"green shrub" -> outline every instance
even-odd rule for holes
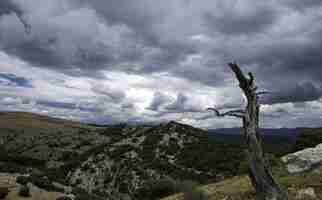
[[[30,183],[30,178],[26,176],[19,176],[16,178],[16,182],[22,185],[26,185],[29,181]]]
[[[151,184],[151,193],[153,197],[156,197],[161,198],[172,194],[176,192],[176,183],[173,179],[169,178],[165,178],[158,180]]]
[[[9,193],[9,189],[6,187],[0,187],[0,199],[4,199],[8,194]]]
[[[67,196],[61,196],[55,199],[58,200],[71,200],[73,199]]]
[[[30,191],[28,186],[23,185],[23,186],[20,187],[19,192],[18,191],[19,196],[24,197],[30,197],[31,195],[30,196]]]
[[[52,180],[51,182],[48,178],[49,177],[37,175],[30,175],[32,176],[28,177],[30,182],[37,186],[38,187],[44,189],[48,191],[63,192],[64,192],[64,189],[62,188],[57,187],[52,184]]]
[[[103,198],[96,196],[97,195],[87,193],[84,189],[78,187],[74,187],[76,188],[73,188],[72,192],[75,196],[75,200],[103,200]]]
[[[184,195],[184,200],[208,200],[209,198],[209,197],[206,193],[202,191],[197,189],[193,189],[193,190],[185,192]]]
[[[178,192],[183,192],[183,193],[191,191],[195,189],[199,184],[197,182],[190,180],[183,180],[185,181],[177,182],[177,183],[176,187]]]
[[[293,147],[293,152],[302,150],[306,148],[313,147],[314,147],[319,144],[322,143],[322,129],[318,128],[314,129],[306,129],[301,132],[297,137],[295,143]]]
[[[176,181],[170,178],[163,178],[159,180],[155,180],[146,182],[145,186],[139,191],[138,191],[140,199],[150,199],[148,200],[159,199],[168,196],[177,192],[176,187]]]
[[[184,200],[208,200],[209,198],[207,194],[206,194],[202,191],[196,188],[199,184],[197,182],[189,180],[187,180],[177,183],[177,188],[180,192],[184,193]]]

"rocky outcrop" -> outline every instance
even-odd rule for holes
[[[56,200],[57,197],[65,195],[65,194],[58,192],[48,191],[44,189],[40,188],[36,186],[31,183],[22,181],[23,184],[18,183],[17,180],[18,177],[22,177],[21,174],[1,173],[0,174],[0,195],[0,199],[11,200],[16,200],[33,199],[52,200]]]
[[[314,188],[310,187],[308,188],[302,189],[298,191],[296,196],[295,199],[302,200],[312,199],[312,200],[317,198],[317,194],[316,196]]]
[[[322,161],[322,144],[320,144],[313,148],[309,148],[290,154],[287,155],[281,158],[284,163],[286,163],[286,167],[289,173],[299,173],[304,171],[309,170],[320,164]]]
[[[144,195],[146,187],[153,181],[168,177],[181,180],[188,179],[194,180],[204,178],[205,180],[214,179],[219,175],[214,168],[207,165],[201,167],[194,165],[198,160],[191,161],[191,155],[198,155],[198,159],[203,157],[198,152],[207,152],[209,151],[200,149],[211,146],[207,139],[207,132],[186,125],[172,122],[152,127],[130,126],[121,126],[119,131],[115,131],[115,136],[109,127],[102,134],[111,137],[110,141],[103,147],[99,153],[92,154],[75,169],[68,174],[67,178],[72,186],[81,188],[92,194],[97,194],[103,196],[108,196],[116,191],[123,194],[129,194],[131,197]]]

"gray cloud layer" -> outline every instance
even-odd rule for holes
[[[143,76],[159,73],[193,82],[197,82],[206,87],[221,88],[233,85],[231,73],[225,63],[235,59],[247,70],[253,71],[260,87],[273,92],[263,99],[263,103],[271,105],[283,103],[294,103],[316,101],[321,98],[322,78],[322,36],[322,2],[317,0],[301,1],[282,1],[271,0],[263,2],[247,0],[239,1],[234,0],[222,1],[207,0],[203,1],[171,0],[157,1],[143,0],[139,2],[120,0],[59,0],[55,1],[47,0],[38,1],[28,0],[0,0],[0,51],[40,69],[48,69],[74,77],[97,78],[104,79],[103,71],[116,71]],[[165,114],[171,112],[194,111],[201,109],[191,104],[191,97],[178,89],[173,100],[162,91],[156,92],[146,109]],[[106,86],[94,85],[91,91],[116,103],[124,104],[124,109],[135,109],[134,105],[126,100],[128,98],[124,91]],[[24,30],[30,25],[31,29],[29,33]],[[226,102],[226,106],[232,102]]]

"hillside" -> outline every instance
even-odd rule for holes
[[[273,167],[273,174],[281,185],[287,190],[291,200],[296,199],[318,199],[316,200],[322,199],[322,151],[321,147],[322,141],[322,128],[304,128],[298,134],[292,147],[291,151],[296,152],[282,157],[283,163],[280,159],[275,162],[279,163]],[[240,176],[236,176],[217,183],[208,184],[208,185],[199,186],[198,189],[204,192],[208,196],[210,200],[219,200],[223,199],[236,200],[250,200],[254,199],[254,190],[251,185],[249,178],[245,175]],[[184,198],[182,193],[177,194],[163,199],[161,200],[183,200]],[[312,193],[314,190],[315,198],[305,196],[305,193]],[[314,147],[319,147],[319,150],[311,149]]]
[[[29,176],[28,180],[38,187],[44,188],[50,192],[62,192],[62,189],[55,186],[54,182],[70,187],[68,191],[80,199],[85,197],[89,199],[105,199],[116,194],[134,199],[147,200],[157,199],[164,196],[168,191],[160,191],[159,184],[164,180],[173,180],[181,182],[189,180],[204,185],[218,182],[246,172],[242,138],[215,137],[206,131],[173,121],[153,126],[120,124],[101,127],[97,127],[70,121],[32,114],[15,112],[9,113],[2,112],[0,116],[0,172],[25,174]],[[274,137],[264,144],[270,151],[270,161],[275,167],[279,167],[279,163],[275,157],[291,150],[314,146],[318,141],[316,134],[309,134],[314,130],[317,134],[320,129],[308,129],[294,141],[285,140],[278,137]]]
[[[0,126],[2,130],[6,129],[13,130],[19,130],[30,131],[34,130],[39,131],[43,130],[47,131],[52,130],[60,130],[86,128],[90,128],[91,126],[77,122],[68,120],[49,117],[48,116],[31,113],[23,112],[0,112]]]
[[[34,179],[41,179],[48,176],[49,181],[55,181],[81,189],[85,192],[99,196],[107,196],[117,188],[122,193],[130,193],[132,197],[151,199],[148,192],[151,181],[159,180],[166,177],[174,179],[191,180],[204,184],[220,180],[224,177],[228,177],[238,173],[241,155],[240,147],[235,145],[217,144],[209,142],[208,135],[206,131],[182,124],[171,122],[153,126],[135,125],[137,126],[122,124],[97,128],[78,123],[31,114],[23,113],[2,113],[1,117],[0,138],[1,143],[0,154],[0,172],[15,172],[31,174]]]
[[[322,199],[322,143],[313,148],[306,148],[297,152],[283,156],[279,166],[273,167],[273,174],[277,180],[288,193],[290,200],[314,200],[314,199],[318,200]],[[224,199],[235,200],[254,200],[255,192],[252,186],[249,178],[245,174],[240,176],[236,176],[217,183],[210,184],[198,187],[195,191],[201,191],[206,195],[208,200],[220,200]],[[186,194],[181,193],[162,199],[163,200],[184,200]]]
[[[297,175],[290,175],[280,176],[276,178],[287,190],[290,196],[290,200],[300,199],[304,200],[308,199],[312,199],[320,200],[322,197],[322,166],[312,171]],[[220,200],[224,199],[235,200],[254,200],[254,191],[247,176],[236,176],[236,177],[217,183],[207,185],[199,187],[199,189],[205,192],[209,196],[209,200]],[[299,198],[300,191],[310,191],[313,187],[316,198]],[[162,199],[163,200],[183,200],[183,194],[179,194]]]
[[[168,177],[175,180],[193,180],[203,184],[212,181],[216,181],[237,172],[239,165],[238,159],[241,155],[239,148],[234,146],[229,147],[216,145],[209,142],[207,132],[190,126],[181,124],[174,122],[170,122],[151,127],[132,126],[125,125],[106,129],[101,132],[102,135],[109,136],[111,139],[104,148],[100,151],[102,153],[92,155],[68,176],[70,183],[91,192],[102,193],[107,192],[111,186],[105,183],[113,179],[113,172],[119,171],[117,182],[121,193],[132,193],[137,199],[152,199],[148,191],[152,182]],[[231,154],[229,158],[221,156]],[[232,152],[226,153],[228,147]]]

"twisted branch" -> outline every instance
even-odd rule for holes
[[[243,118],[245,115],[245,111],[243,110],[231,110],[226,112],[220,113],[218,109],[212,108],[207,108],[207,110],[210,110],[215,112],[216,116],[221,117],[230,116],[239,118]]]

